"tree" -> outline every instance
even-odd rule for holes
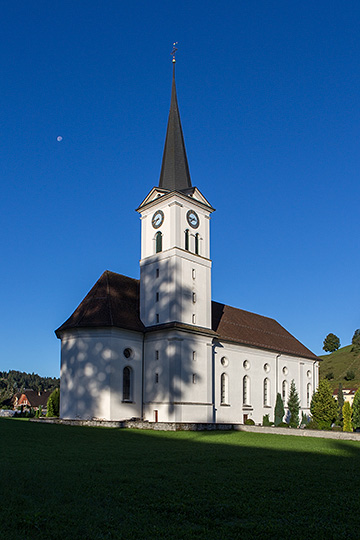
[[[344,418],[343,431],[346,432],[352,432],[351,417],[351,409],[350,404],[349,402],[345,402],[343,408],[343,420]]]
[[[327,352],[333,352],[339,349],[340,345],[340,340],[335,334],[331,333],[329,333],[324,340],[323,345],[323,350]]]
[[[352,406],[352,424],[354,428],[354,429],[359,428],[360,428],[360,389],[358,389],[355,394]]]
[[[313,419],[318,425],[320,429],[328,429],[338,416],[337,404],[332,395],[332,391],[329,383],[326,379],[322,379],[319,383],[318,389],[313,395],[310,407],[310,409]]]
[[[360,346],[360,329],[356,329],[352,338],[352,344]]]
[[[340,425],[342,426],[343,424],[343,411],[342,413],[344,402],[344,398],[343,394],[342,383],[339,383],[338,394],[338,401],[337,399],[338,405],[338,420]]]
[[[355,377],[355,372],[352,370],[348,370],[346,373],[345,378],[344,376],[345,380],[349,381],[354,379]]]
[[[290,413],[290,418],[289,425],[292,427],[298,427],[299,423],[299,418],[300,402],[298,394],[296,388],[294,379],[291,382],[289,396],[287,406],[288,404],[288,409]]]
[[[275,426],[277,426],[282,422],[285,411],[283,401],[280,393],[277,393],[276,403],[275,408],[274,414],[275,422],[274,421]]]
[[[47,402],[47,412],[46,416],[49,417],[59,417],[60,407],[60,388],[56,388],[50,395]]]
[[[360,348],[360,329],[356,329],[352,338],[352,342],[353,348],[352,346],[352,351],[357,352],[359,352]]]

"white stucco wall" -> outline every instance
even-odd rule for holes
[[[84,419],[97,418],[113,420],[128,419],[141,416],[142,396],[141,398],[142,378],[142,334],[116,329],[103,330],[99,329],[77,330],[66,331],[62,337],[61,362],[61,382],[60,417],[65,418],[80,418]],[[123,369],[128,365],[131,369],[131,402],[123,402],[122,396],[123,384]],[[125,358],[124,353],[125,348],[130,348],[133,353],[130,358]]]

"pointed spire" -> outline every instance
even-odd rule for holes
[[[173,72],[171,101],[164,150],[160,176],[159,187],[170,191],[187,189],[192,187],[184,140],[181,124],[177,100],[175,78],[175,45],[174,43],[173,58]]]

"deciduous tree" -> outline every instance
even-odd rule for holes
[[[340,340],[335,334],[331,333],[329,333],[324,340],[323,345],[323,350],[327,352],[333,352],[340,348]]]

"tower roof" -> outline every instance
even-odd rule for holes
[[[173,59],[173,72],[171,101],[167,129],[161,171],[160,176],[159,187],[171,191],[179,191],[188,189],[192,187],[185,146],[177,100],[175,77],[175,59]]]

